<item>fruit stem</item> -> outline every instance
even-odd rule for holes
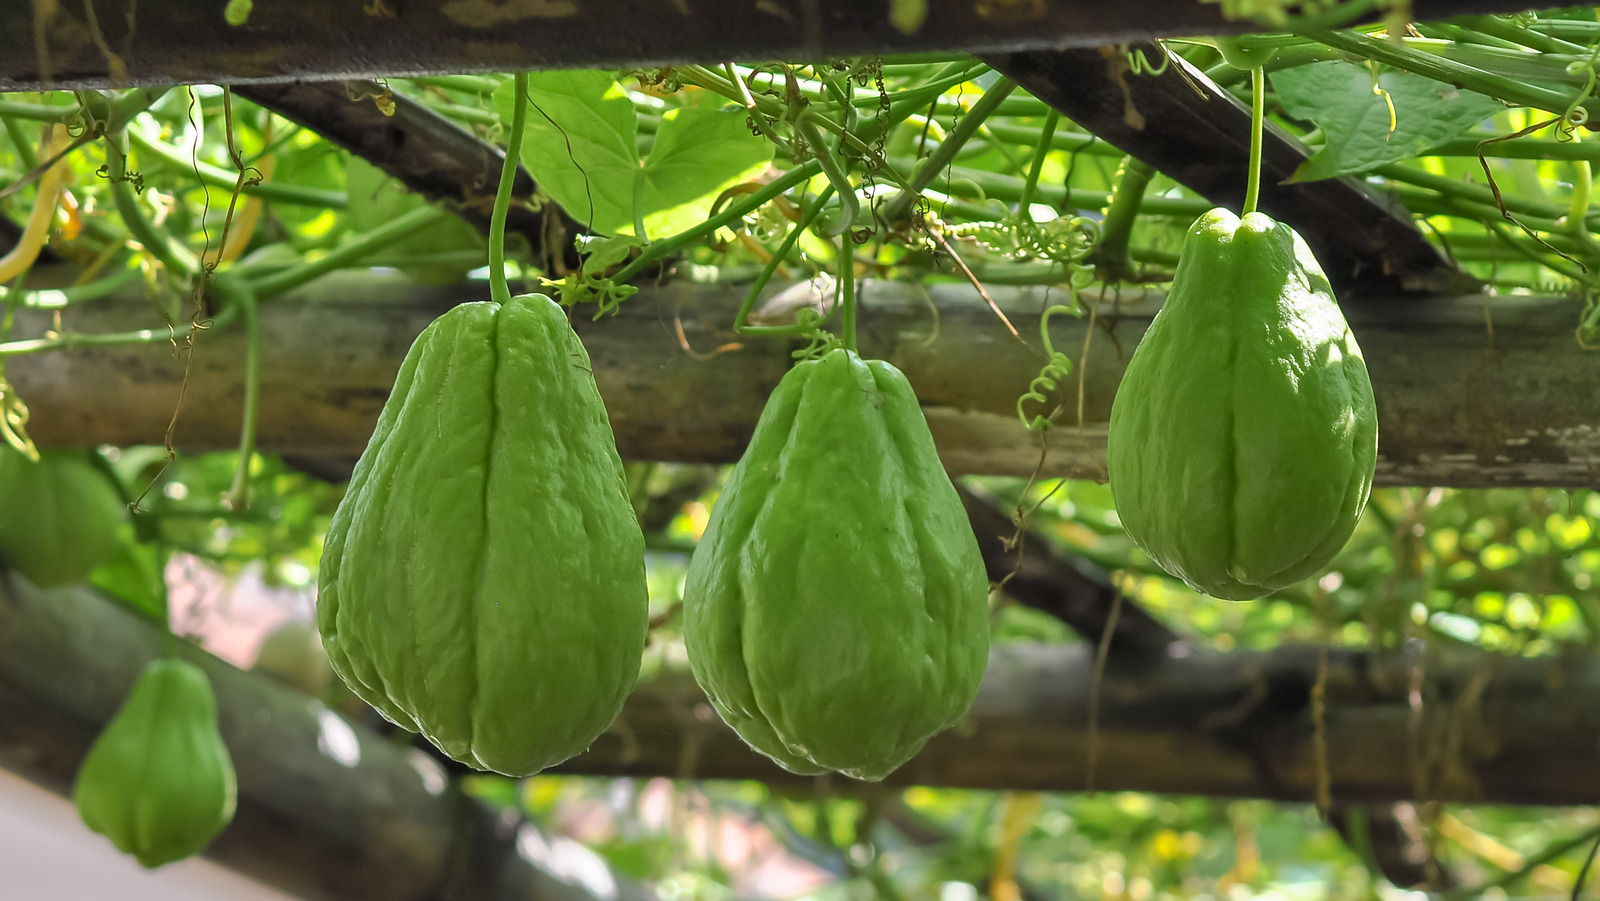
[[[511,129],[491,217],[489,237],[489,268],[491,301],[502,304],[508,303],[511,297],[505,273],[504,258],[505,225],[512,196],[513,186],[519,162],[528,102],[527,73],[519,72],[513,75],[514,95]]]
[[[853,253],[853,244],[850,234],[847,232],[840,236],[839,269],[837,280],[842,318],[841,340],[845,348],[852,351],[857,350],[856,333],[856,309],[854,293],[855,275]]]
[[[1247,189],[1242,213],[1246,215],[1256,211],[1259,197],[1263,123],[1264,115],[1264,69],[1260,65],[1251,69],[1252,83],[1251,137]]]
[[[244,398],[237,466],[234,479],[225,499],[226,506],[235,513],[243,512],[250,504],[250,468],[255,452],[258,421],[261,381],[261,333],[256,296],[245,281],[230,272],[215,276],[218,293],[226,296],[242,315],[246,331],[245,380]]]
[[[1018,204],[1018,216],[1024,222],[1033,222],[1030,210],[1045,160],[1052,148],[1052,140],[1060,120],[1060,112],[1051,107],[1040,130],[1035,153]]]
[[[799,223],[792,229],[748,291],[734,321],[734,329],[738,334],[755,335],[781,334],[786,335],[805,334],[815,327],[819,327],[833,315],[834,309],[830,308],[827,316],[817,323],[776,326],[752,326],[748,324],[748,318],[761,292],[766,286],[779,265],[784,261],[802,234],[813,225],[821,214],[834,189],[831,184],[824,188],[803,215]]]

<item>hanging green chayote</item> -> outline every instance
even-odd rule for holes
[[[72,795],[84,823],[150,869],[200,853],[233,819],[236,797],[235,770],[218,729],[216,702],[206,674],[198,666],[176,659],[159,659],[149,664],[116,714],[93,743],[78,772]]]

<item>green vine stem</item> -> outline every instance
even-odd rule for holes
[[[1022,195],[1018,202],[1018,215],[1026,221],[1031,221],[1030,209],[1045,160],[1052,148],[1051,143],[1060,120],[1060,113],[1053,108],[1046,118],[1038,133],[1035,153],[1023,189]]]
[[[637,257],[612,277],[612,281],[620,284],[637,275],[651,265],[704,236],[736,221],[783,193],[811,179],[821,172],[821,165],[815,158],[791,170],[741,201],[730,205],[720,213],[709,218],[698,225],[665,239],[648,244]]]
[[[824,234],[829,238],[834,238],[849,231],[859,213],[859,202],[845,166],[837,153],[825,141],[816,126],[814,115],[803,115],[798,125],[822,170],[840,197],[842,207],[841,214],[824,228]]]
[[[1072,360],[1065,354],[1055,350],[1050,337],[1049,324],[1050,318],[1057,313],[1066,313],[1073,316],[1081,316],[1081,311],[1075,306],[1056,304],[1047,308],[1040,317],[1040,340],[1048,359],[1040,374],[1033,379],[1027,390],[1017,401],[1016,408],[1020,420],[1029,431],[1044,431],[1050,428],[1051,422],[1046,414],[1028,415],[1025,405],[1030,402],[1049,404],[1048,392],[1056,391],[1060,384],[1072,371]]]
[[[927,107],[930,101],[954,87],[975,77],[988,69],[986,65],[970,59],[949,63],[931,75],[922,84],[889,93],[890,105],[889,122],[898,122],[915,112]],[[754,71],[737,66],[734,73],[745,82],[742,87],[729,76],[705,67],[692,65],[676,68],[676,74],[687,83],[692,83],[739,102],[748,108],[745,96],[754,77]],[[827,104],[833,99],[822,80],[795,79],[801,96],[814,103]],[[764,93],[750,92],[749,97],[761,112],[774,119],[782,118],[785,103]],[[875,94],[848,101],[853,105],[876,107],[880,102]],[[839,126],[830,124],[829,131],[839,131]],[[1045,106],[1036,100],[1042,115]],[[869,149],[863,143],[857,150]],[[954,100],[948,105],[954,110]],[[764,87],[777,87],[769,83]]]
[[[1567,221],[1570,232],[1586,258],[1591,263],[1600,258],[1600,245],[1588,227],[1587,219],[1590,206],[1593,178],[1593,170],[1589,161],[1577,161],[1572,164],[1573,172],[1573,189]]]
[[[808,110],[813,116],[811,123],[821,131],[838,136],[838,148],[848,145],[855,153],[867,155],[875,149],[848,127],[819,112],[840,105],[840,101],[831,101],[829,93],[820,82],[807,82],[791,77],[795,88],[793,101],[816,104],[816,109]],[[690,83],[722,95],[743,105],[748,85],[738,85],[720,73],[698,66],[686,66],[677,70],[679,77]],[[764,94],[750,94],[760,113],[774,120],[783,120],[787,114],[793,119],[796,109]],[[893,167],[885,165],[880,176],[888,182],[904,187],[910,183]],[[891,126],[915,110],[908,107],[899,117],[892,112],[887,121]],[[845,101],[851,104],[847,115],[842,116],[848,121],[855,121],[854,101]],[[876,120],[865,120],[870,127],[879,127]],[[775,142],[781,149],[786,146],[781,142]]]
[[[1465,16],[1453,23],[1512,44],[1544,53],[1566,53],[1579,54],[1588,52],[1588,48],[1565,40],[1528,29],[1500,16],[1484,15]]]
[[[73,107],[64,105],[28,103],[12,101],[0,101],[0,118],[46,122],[60,122],[73,111]],[[31,168],[35,163],[30,162],[27,167]]]
[[[989,67],[972,61],[959,61],[948,64],[929,78],[925,85],[891,93],[889,119],[891,124],[900,122],[940,100],[947,91],[973,79]]]
[[[109,296],[140,281],[141,273],[135,268],[125,268],[112,275],[83,284],[63,288],[14,290],[1,295],[9,302],[14,302],[23,308],[34,309],[59,309]]]
[[[1017,86],[1010,78],[1002,78],[984,92],[981,98],[967,111],[934,152],[924,159],[912,178],[908,190],[898,196],[885,207],[884,215],[885,221],[896,222],[908,215],[916,197],[952,162],[956,154],[990,115],[994,113]]]
[[[62,333],[53,337],[22,339],[0,343],[0,358],[27,354],[71,349],[81,347],[128,345],[164,343],[171,341],[171,331],[165,327],[157,329],[143,329],[119,333],[85,334]]]
[[[1257,66],[1251,69],[1252,83],[1251,129],[1248,179],[1243,211],[1245,215],[1255,212],[1258,204],[1260,187],[1264,116],[1265,76],[1262,66]]]
[[[842,310],[841,340],[844,347],[852,352],[857,350],[856,329],[855,273],[851,241],[849,235],[844,235],[839,238],[838,271],[836,278],[839,297],[838,305]]]
[[[1373,172],[1392,181],[1391,189],[1416,213],[1446,208],[1458,211],[1468,218],[1478,219],[1485,215],[1498,219],[1502,215],[1491,190],[1481,185],[1459,181],[1400,164],[1387,164],[1374,168]],[[1526,223],[1542,230],[1564,230],[1557,221],[1568,214],[1567,208],[1554,203],[1503,196],[1504,208]]]
[[[1100,240],[1086,260],[1105,272],[1108,281],[1120,281],[1127,276],[1129,269],[1129,252],[1132,230],[1143,206],[1145,192],[1155,173],[1153,167],[1129,155],[1121,167],[1110,202],[1105,207]]]
[[[0,113],[0,123],[3,123],[8,138],[25,170],[33,170],[38,164],[38,160],[32,143],[25,135],[15,116]]]
[[[194,254],[157,229],[144,214],[129,180],[126,164],[126,155],[120,144],[120,135],[108,135],[105,141],[107,160],[107,176],[114,203],[130,234],[154,258],[175,275],[192,276],[200,272],[200,262]]]
[[[126,133],[131,147],[140,153],[141,158],[187,175],[197,175],[203,184],[232,191],[237,179],[237,174],[203,162],[192,160],[180,150],[150,137],[135,126],[127,129]],[[348,196],[342,192],[295,185],[290,183],[268,181],[257,184],[247,184],[243,189],[243,194],[257,196],[265,200],[324,209],[343,210],[348,208]]]
[[[258,421],[261,381],[261,332],[256,297],[245,280],[232,273],[214,273],[213,283],[218,294],[239,311],[244,323],[246,343],[244,395],[239,447],[239,459],[233,482],[223,503],[234,512],[248,508],[250,496],[249,473],[255,450]]]
[[[253,280],[251,286],[259,300],[271,299],[338,268],[386,248],[398,241],[449,217],[454,214],[429,206],[423,206],[402,215],[317,259]]]
[[[512,196],[514,180],[519,161],[528,104],[528,85],[526,73],[518,72],[513,77],[513,112],[511,130],[492,211],[489,234],[489,271],[491,300],[500,304],[508,304],[511,298],[504,267],[504,245],[506,221]]]
[[[1410,46],[1352,31],[1311,31],[1304,36],[1331,47],[1404,70],[1519,105],[1554,111],[1567,109],[1575,95],[1495,75],[1474,67],[1419,50]]]
[[[820,216],[833,190],[831,185],[824,189],[803,213],[801,219],[785,238],[748,291],[735,318],[734,332],[745,335],[797,335],[811,333],[830,317],[839,305],[835,304],[826,317],[816,322],[803,322],[793,325],[771,326],[753,326],[748,324],[748,318],[761,292],[769,282],[776,269],[789,254],[803,233],[813,225]]]

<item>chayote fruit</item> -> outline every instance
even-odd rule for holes
[[[912,387],[895,367],[837,348],[819,359],[799,363],[785,375],[767,403],[745,453],[729,477],[691,562],[684,591],[684,638],[694,675],[722,717],[748,744],[793,772],[812,775],[834,769],[860,779],[879,780],[912,757],[930,737],[952,725],[969,709],[983,674],[988,646],[986,572],[968,518],[941,463]]]
[[[423,331],[411,348],[327,534],[319,575],[318,624],[331,666],[353,691],[394,723],[426,736],[446,754],[470,766],[516,776],[531,774],[580,753],[611,724],[637,677],[649,622],[643,540],[586,351],[559,306],[541,295],[456,306]]]
[[[198,666],[176,659],[161,659],[149,663],[119,710],[93,743],[78,772],[72,794],[81,818],[90,829],[108,837],[119,850],[135,856],[144,867],[153,868],[200,853],[233,819],[236,797],[235,770],[218,729],[216,702],[207,676]]]
[[[1107,467],[1117,511],[1129,535],[1161,567],[1207,595],[1240,600],[1259,597],[1318,572],[1345,545],[1368,498],[1376,462],[1377,423],[1372,390],[1361,352],[1312,253],[1295,231],[1257,212],[1241,218],[1224,209],[1208,211],[1190,228],[1168,298],[1135,351],[1113,402],[1108,434]]]
[[[0,560],[41,588],[83,582],[94,568],[116,556],[126,513],[122,498],[110,480],[90,462],[84,450],[43,449],[37,462],[0,442]]]

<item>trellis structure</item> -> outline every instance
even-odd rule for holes
[[[1183,33],[1242,30],[1214,5],[1182,0],[1065,3],[1046,0],[930,0],[920,28],[890,26],[881,4],[828,0],[728,4],[546,0],[376,0],[363,4],[260,3],[242,28],[192,0],[144,0],[137,6],[92,1],[0,9],[0,91],[217,82],[351,150],[482,228],[502,152],[403,96],[390,115],[351,99],[383,91],[365,78],[429,73],[961,50],[974,52],[1076,123],[1215,203],[1236,206],[1243,192],[1249,111],[1181,59],[1163,73],[1130,79],[1103,45]],[[1424,686],[1440,717],[1423,725],[1434,756],[1422,769],[1395,768],[1416,742],[1409,657],[1292,647],[1273,654],[1203,654],[1130,602],[1117,618],[1098,729],[1086,726],[1088,656],[1030,647],[997,647],[971,733],[942,737],[895,778],[902,783],[1080,791],[1091,746],[1099,746],[1095,787],[1311,800],[1316,790],[1310,750],[1309,695],[1319,656],[1332,653],[1328,727],[1333,795],[1342,805],[1433,798],[1543,804],[1590,802],[1600,790],[1590,758],[1600,736],[1594,710],[1600,666],[1470,658],[1429,668]],[[1600,468],[1600,395],[1594,359],[1565,357],[1577,303],[1561,298],[1489,298],[1420,237],[1406,212],[1355,177],[1281,186],[1307,153],[1290,135],[1268,134],[1262,209],[1302,231],[1337,284],[1370,363],[1382,413],[1381,484],[1595,486]],[[297,813],[282,807],[284,787],[317,758],[315,716],[234,673],[219,683],[230,741],[287,735],[241,761],[241,824],[212,851],[218,859],[311,898],[583,898],[594,888],[554,881],[512,851],[517,838],[459,796],[409,792],[416,775],[400,757],[377,749],[358,769],[317,771]],[[478,297],[470,285],[436,289],[339,275],[263,310],[268,346],[260,444],[336,478],[364,443],[406,346],[441,308]],[[689,343],[713,340],[734,299],[713,289],[649,286],[614,318],[583,331],[625,457],[722,463],[738,456],[766,394],[788,363],[786,346],[747,342],[743,353],[698,361],[683,353],[673,320]],[[86,743],[156,643],[146,628],[82,591],[46,597],[13,583],[0,601],[0,763],[62,791]],[[922,342],[929,301],[884,283],[864,291],[863,346],[896,362],[916,383],[946,463],[956,472],[1029,475],[1038,463],[1037,440],[1014,422],[1011,405],[1038,361],[1016,350],[964,290],[936,289],[930,302],[944,326],[936,343]],[[47,444],[160,443],[184,367],[157,347],[19,357],[7,373],[35,409],[35,434]],[[669,683],[640,691],[611,739],[563,768],[579,774],[792,780],[705,717],[692,685]],[[1096,322],[1059,322],[1063,346],[1102,330],[1087,362],[1083,427],[1056,431],[1044,473],[1100,477],[1106,415],[1126,355],[1161,299],[1155,293],[1100,297]],[[1104,575],[1026,540],[1020,561],[998,542],[1010,519],[981,497],[966,498],[992,576],[1016,572],[1007,592],[1098,640],[1115,594]],[[244,378],[237,336],[221,333],[200,342],[190,402],[178,443],[193,450],[232,446]],[[274,851],[306,854],[321,834],[294,836],[327,815],[358,824],[360,858],[320,859],[311,873],[274,866]],[[509,226],[541,255],[565,254],[576,222],[518,212]],[[1515,10],[1495,0],[1416,0],[1418,17]],[[998,300],[1025,332],[1036,297],[999,290]],[[94,313],[105,332],[127,328],[116,304]],[[454,849],[414,859],[411,870],[394,864],[425,846]],[[19,334],[43,333],[47,319],[22,317]],[[461,872],[495,874],[484,883],[456,882]],[[365,788],[406,785],[400,798]],[[519,173],[518,194],[532,195],[533,180]],[[72,633],[92,622],[94,642]],[[397,839],[395,817],[415,833]],[[1455,701],[1481,698],[1460,716]]]

